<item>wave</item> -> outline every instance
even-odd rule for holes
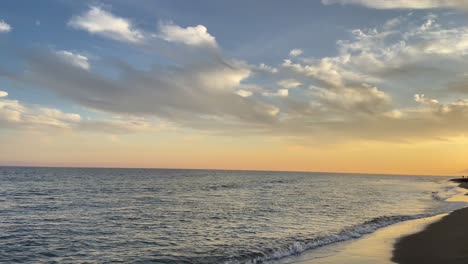
[[[431,196],[434,200],[439,201],[444,201],[451,197],[467,190],[461,188],[457,185],[453,184],[454,185],[446,186],[438,191],[433,191],[431,194]]]
[[[238,264],[242,263],[249,264],[257,264],[279,259],[290,256],[299,254],[305,251],[331,244],[359,238],[366,234],[372,233],[381,228],[401,222],[428,217],[444,213],[448,213],[455,210],[463,208],[468,206],[468,204],[464,202],[448,202],[443,204],[436,210],[429,213],[425,213],[414,215],[399,215],[381,216],[365,222],[361,224],[346,228],[336,234],[329,235],[315,238],[301,242],[297,242],[281,248],[270,249],[266,252],[256,254],[258,255],[247,260],[234,260],[226,261],[225,264]],[[445,201],[457,191],[459,192],[461,188],[450,186],[450,187],[441,192],[433,192],[431,195],[433,199],[441,202]]]
[[[257,264],[290,256],[299,254],[305,251],[338,242],[359,238],[362,236],[373,232],[380,228],[388,226],[399,222],[421,218],[429,216],[428,214],[421,214],[412,216],[406,215],[381,216],[352,227],[343,229],[340,233],[314,238],[310,240],[302,242],[296,242],[288,246],[282,248],[270,249],[268,253],[263,253],[259,256],[254,257],[248,260],[234,260],[226,261],[225,264],[236,264],[240,263],[251,264]]]

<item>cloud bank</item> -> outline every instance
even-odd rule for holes
[[[113,72],[112,77],[97,70],[87,56],[71,51],[47,49],[36,49],[23,52],[21,58],[25,66],[23,73],[4,76],[13,82],[48,91],[83,108],[100,111],[112,116],[126,116],[138,121],[138,129],[156,126],[150,120],[162,120],[193,129],[229,135],[250,134],[285,138],[308,142],[336,142],[350,140],[388,140],[404,142],[425,139],[435,139],[463,135],[468,127],[468,105],[462,97],[467,91],[462,84],[466,82],[465,70],[468,65],[468,27],[440,23],[436,17],[428,17],[414,22],[403,16],[391,19],[379,27],[351,29],[348,38],[336,42],[336,55],[318,58],[305,56],[302,50],[293,49],[278,60],[277,64],[268,65],[263,63],[254,65],[244,60],[227,56],[207,28],[201,25],[183,27],[173,23],[160,23],[155,32],[146,32],[137,28],[131,20],[119,17],[98,7],[92,7],[86,12],[71,18],[69,26],[114,40],[130,44],[152,44],[153,49],[144,49],[145,54],[153,51],[158,55],[164,43],[178,44],[164,47],[164,58],[173,63],[162,66],[156,63],[145,69],[137,68],[126,62],[115,58],[106,60],[106,67]],[[2,97],[2,119],[9,127],[44,124],[57,127],[73,129],[107,130],[111,127],[119,127],[120,123],[115,120],[108,122],[81,120],[79,116],[45,108],[33,108],[6,98],[6,93]],[[403,7],[403,1],[330,1],[324,3],[360,4],[375,8]],[[405,6],[413,8],[441,4],[437,1],[415,1]],[[128,45],[138,50],[139,45]]]

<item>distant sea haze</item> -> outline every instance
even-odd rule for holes
[[[43,168],[0,167],[0,262],[7,263],[19,262],[98,263],[117,261],[128,263],[261,263],[332,243],[359,237],[389,224],[444,212],[454,208],[445,199],[456,193],[456,184],[448,182],[445,177],[428,177],[309,173],[195,170],[116,169]]]

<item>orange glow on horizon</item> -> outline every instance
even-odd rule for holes
[[[156,139],[152,136],[111,138],[94,135],[72,135],[73,140],[69,139],[70,135],[62,135],[50,137],[27,137],[30,142],[25,143],[23,138],[23,144],[15,144],[15,139],[11,138],[10,144],[2,146],[5,150],[0,153],[0,160],[4,161],[1,165],[64,166],[91,167],[177,168],[208,169],[300,171],[388,174],[432,175],[458,175],[468,167],[465,157],[468,141],[464,137],[445,141],[438,141],[407,144],[391,142],[359,142],[353,143],[304,146],[289,143],[274,139],[256,137],[242,138],[197,135],[181,140],[175,135],[160,133],[160,137]]]

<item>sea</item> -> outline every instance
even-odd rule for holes
[[[281,258],[342,241],[351,240],[397,222],[444,213],[467,205],[446,200],[462,191],[445,177],[295,172],[156,169],[58,168],[0,167],[0,263],[216,263],[267,263]]]

